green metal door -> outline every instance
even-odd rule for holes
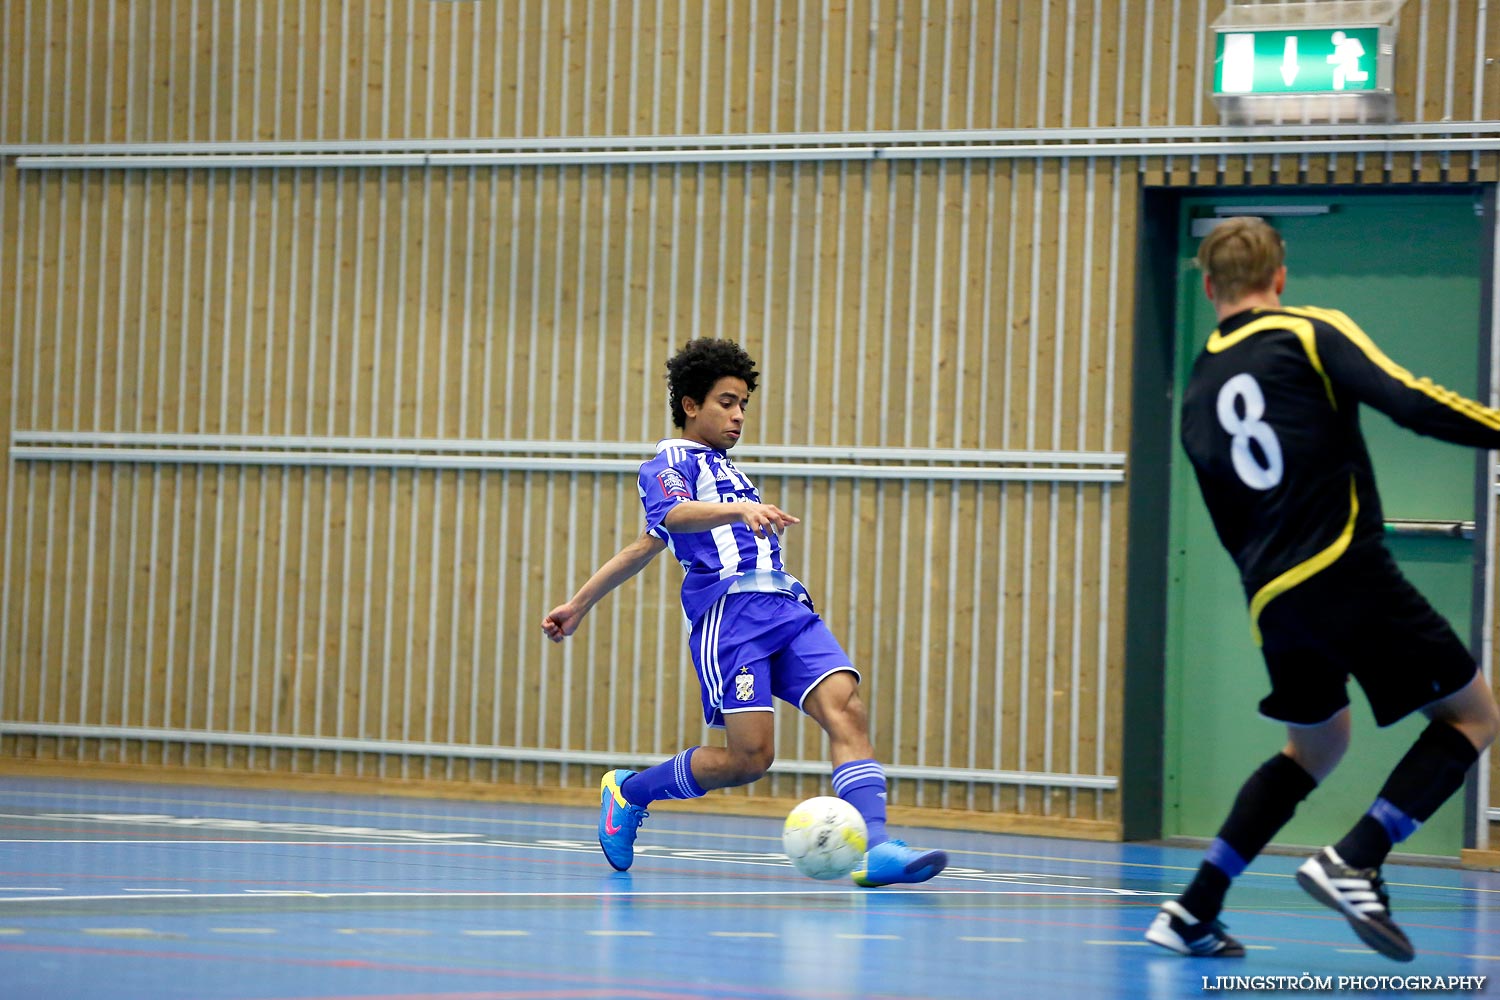
[[[1396,362],[1470,397],[1479,395],[1482,227],[1476,196],[1467,194],[1375,195],[1192,198],[1182,202],[1178,291],[1176,399],[1216,318],[1191,261],[1198,244],[1192,220],[1214,217],[1215,206],[1260,206],[1287,241],[1289,277],[1283,303],[1342,309]],[[1169,533],[1163,832],[1168,836],[1213,837],[1239,786],[1256,766],[1284,745],[1285,728],[1257,715],[1256,704],[1268,689],[1264,666],[1249,634],[1246,604],[1234,566],[1217,540],[1185,455],[1174,445]],[[1372,452],[1387,519],[1474,521],[1476,468],[1473,451],[1415,435],[1366,407],[1360,417]],[[1351,748],[1338,770],[1319,788],[1277,838],[1280,844],[1316,846],[1337,839],[1370,804],[1390,770],[1427,722],[1417,715],[1383,731],[1376,728],[1357,685],[1350,680],[1355,728]],[[1388,544],[1406,574],[1467,641],[1471,634],[1474,543],[1466,539],[1387,537]],[[1463,846],[1463,796],[1457,796],[1399,849],[1409,853],[1456,856]]]

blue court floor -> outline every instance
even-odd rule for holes
[[[947,847],[956,868],[924,886],[869,890],[802,879],[780,858],[778,822],[659,810],[646,822],[634,870],[615,874],[598,854],[592,809],[2,778],[0,786],[0,991],[5,1000],[365,1000],[571,998],[1185,997],[1206,995],[1204,977],[1238,976],[1490,976],[1500,970],[1500,874],[1388,865],[1394,910],[1422,954],[1410,966],[1392,963],[1364,949],[1342,921],[1303,896],[1291,876],[1299,858],[1264,857],[1237,884],[1226,919],[1251,951],[1245,960],[1186,960],[1145,944],[1140,936],[1162,898],[1176,894],[1198,863],[1195,850],[944,831],[897,831],[915,845]]]

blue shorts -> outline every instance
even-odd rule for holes
[[[782,593],[743,592],[727,594],[712,605],[691,628],[690,647],[700,682],[705,723],[714,728],[724,728],[724,715],[754,711],[773,712],[773,695],[800,708],[808,693],[829,674],[847,670],[859,677],[846,654],[819,615],[796,598]]]

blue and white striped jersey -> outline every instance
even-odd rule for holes
[[[783,592],[811,605],[805,587],[783,569],[780,537],[774,534],[762,538],[740,522],[705,531],[673,534],[664,523],[667,514],[676,504],[691,500],[711,502],[762,502],[754,485],[722,452],[686,439],[667,439],[658,443],[656,456],[641,466],[638,487],[646,518],[646,531],[663,540],[686,571],[681,594],[682,605],[689,624],[698,620],[723,594],[742,591]]]

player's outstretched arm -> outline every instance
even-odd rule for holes
[[[1350,318],[1334,310],[1295,309],[1287,311],[1324,320],[1336,333],[1319,332],[1317,346],[1323,364],[1335,384],[1347,389],[1359,400],[1380,410],[1399,424],[1414,431],[1457,444],[1489,449],[1500,448],[1500,412],[1424,378],[1418,378],[1384,354]]]
[[[567,602],[554,608],[543,617],[541,627],[552,642],[560,642],[575,631],[583,618],[594,605],[612,590],[635,575],[665,548],[665,542],[649,534],[643,534],[602,565]]]
[[[800,523],[800,519],[789,514],[772,504],[743,502],[731,503],[720,503],[701,501],[687,501],[676,504],[668,513],[663,522],[670,532],[688,533],[705,531],[728,524],[743,523],[753,532],[764,536],[781,533],[788,526]]]

